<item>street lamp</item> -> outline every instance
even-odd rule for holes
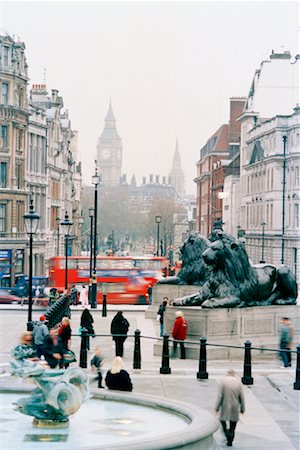
[[[264,249],[265,233],[265,228],[266,224],[263,220],[263,222],[261,222],[262,230],[262,252],[261,259],[260,263],[265,263],[264,256]]]
[[[57,229],[57,256],[59,256],[59,251],[60,235],[60,218],[58,217],[56,217]]]
[[[94,208],[92,207],[89,208],[90,226],[90,256],[89,275],[89,300],[91,304],[92,292],[92,274],[93,248],[93,226],[94,212]]]
[[[157,224],[157,251],[156,253],[158,257],[159,255],[160,239],[160,224],[162,221],[162,217],[159,213],[155,216],[155,220]]]
[[[33,200],[31,196],[30,198],[29,212],[24,215],[24,218],[26,230],[29,237],[29,282],[28,305],[28,313],[27,330],[31,332],[33,328],[32,319],[32,305],[33,301],[32,296],[32,292],[33,264],[32,266],[33,260],[32,250],[33,244],[33,236],[36,232],[40,216],[34,211]]]
[[[61,222],[61,226],[63,227],[65,239],[65,288],[67,291],[68,287],[68,240],[70,236],[71,228],[73,224],[69,217],[68,213],[66,212],[65,211],[65,216],[63,221]]]
[[[94,234],[93,263],[93,270],[92,285],[91,308],[97,308],[97,259],[96,261],[97,253],[97,217],[98,189],[98,185],[100,182],[100,177],[97,173],[97,169],[96,167],[95,172],[95,173],[92,177],[92,183],[93,183],[95,187],[94,198]]]

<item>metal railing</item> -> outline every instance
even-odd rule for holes
[[[90,335],[84,327],[81,331],[80,360],[78,365],[82,368],[87,368],[89,341],[90,337],[134,337],[133,365],[133,369],[141,369],[141,338],[146,339],[161,340],[163,341],[160,372],[162,374],[171,374],[169,345],[171,336],[164,334],[162,338],[147,336],[141,336],[141,331],[137,329],[133,335],[115,334],[102,334]],[[241,379],[242,383],[246,385],[251,385],[255,382],[252,376],[252,363],[251,354],[252,350],[257,350],[261,352],[272,352],[278,354],[279,350],[259,347],[252,347],[252,343],[248,340],[245,340],[244,347],[240,346],[220,344],[208,343],[206,337],[201,337],[199,344],[194,341],[183,341],[187,344],[200,345],[199,354],[199,362],[198,371],[196,375],[197,379],[203,380],[208,379],[209,375],[207,371],[207,346],[227,348],[235,348],[244,350],[243,375]],[[287,350],[280,349],[280,352],[284,352],[292,354],[296,354],[296,362],[294,390],[300,390],[300,343],[295,350]],[[181,342],[177,341],[172,339],[172,342]]]

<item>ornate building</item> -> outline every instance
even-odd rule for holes
[[[178,195],[183,198],[185,195],[185,179],[181,164],[181,159],[178,146],[178,139],[176,140],[176,144],[175,151],[173,156],[172,167],[170,173],[171,184],[174,188]]]
[[[24,272],[25,253],[28,242],[28,237],[24,228],[24,221],[23,217],[27,207],[28,190],[26,189],[25,174],[25,164],[27,153],[28,120],[30,113],[26,94],[28,81],[27,66],[25,55],[25,46],[23,42],[16,41],[8,35],[0,35],[0,127],[1,131],[0,138],[0,276],[2,285],[14,283],[16,277]]]
[[[122,141],[116,129],[116,120],[112,109],[111,102],[105,120],[105,125],[102,133],[98,141],[97,148],[97,165],[102,176],[102,183],[106,186],[118,186],[120,183],[122,163],[122,149],[123,151]]]

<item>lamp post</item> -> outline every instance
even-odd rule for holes
[[[71,228],[73,224],[69,217],[68,213],[66,212],[65,211],[65,216],[63,221],[61,222],[61,226],[63,227],[65,239],[65,288],[67,291],[68,287],[68,242],[70,235]]]
[[[282,189],[282,233],[281,231],[282,236],[281,257],[281,264],[284,264],[284,260],[285,238],[284,233],[285,235],[285,198],[286,178],[286,150],[287,136],[285,135],[282,137],[283,141],[283,168]]]
[[[160,224],[162,221],[162,217],[159,213],[155,216],[155,220],[157,224],[157,249],[156,256],[159,256],[160,244]]]
[[[91,304],[92,294],[92,272],[93,264],[92,266],[93,256],[93,226],[94,212],[94,208],[92,207],[89,208],[90,226],[90,256],[89,275],[89,300]]]
[[[262,252],[261,259],[260,263],[265,263],[264,256],[264,250],[265,234],[265,229],[266,223],[264,221],[261,223],[262,229]]]
[[[93,268],[92,285],[91,308],[97,308],[97,259],[96,261],[97,253],[97,217],[98,195],[98,185],[100,182],[100,177],[97,173],[97,169],[96,167],[95,173],[92,177],[92,183],[93,183],[95,187],[94,198],[94,234],[93,263]]]
[[[56,217],[57,229],[57,256],[59,256],[59,251],[60,235],[60,218],[58,217]]]
[[[32,319],[32,302],[33,304],[32,293],[33,264],[32,246],[33,248],[33,236],[36,232],[40,216],[34,211],[33,200],[31,196],[30,198],[29,212],[24,215],[24,219],[27,233],[29,236],[29,281],[28,304],[28,313],[27,330],[31,332],[33,328]]]

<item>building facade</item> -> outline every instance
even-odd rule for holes
[[[30,114],[27,96],[27,89],[28,77],[24,43],[16,41],[7,35],[0,35],[0,125],[1,129],[0,142],[0,278],[0,284],[10,286],[18,276],[24,273],[26,260],[25,255],[28,242],[28,237],[25,230],[23,217],[27,207],[28,190],[26,184],[25,172],[27,152],[28,123]]]
[[[299,222],[299,172],[300,168],[299,137],[299,109],[297,105],[299,101],[299,57],[292,58],[289,52],[277,53],[272,52],[269,59],[262,62],[260,68],[255,73],[245,108],[240,118],[241,126],[241,141],[240,172],[241,176],[240,225],[245,231],[245,241],[249,255],[254,263],[265,261],[277,266],[285,262],[293,271],[299,281],[299,235],[300,231]]]

